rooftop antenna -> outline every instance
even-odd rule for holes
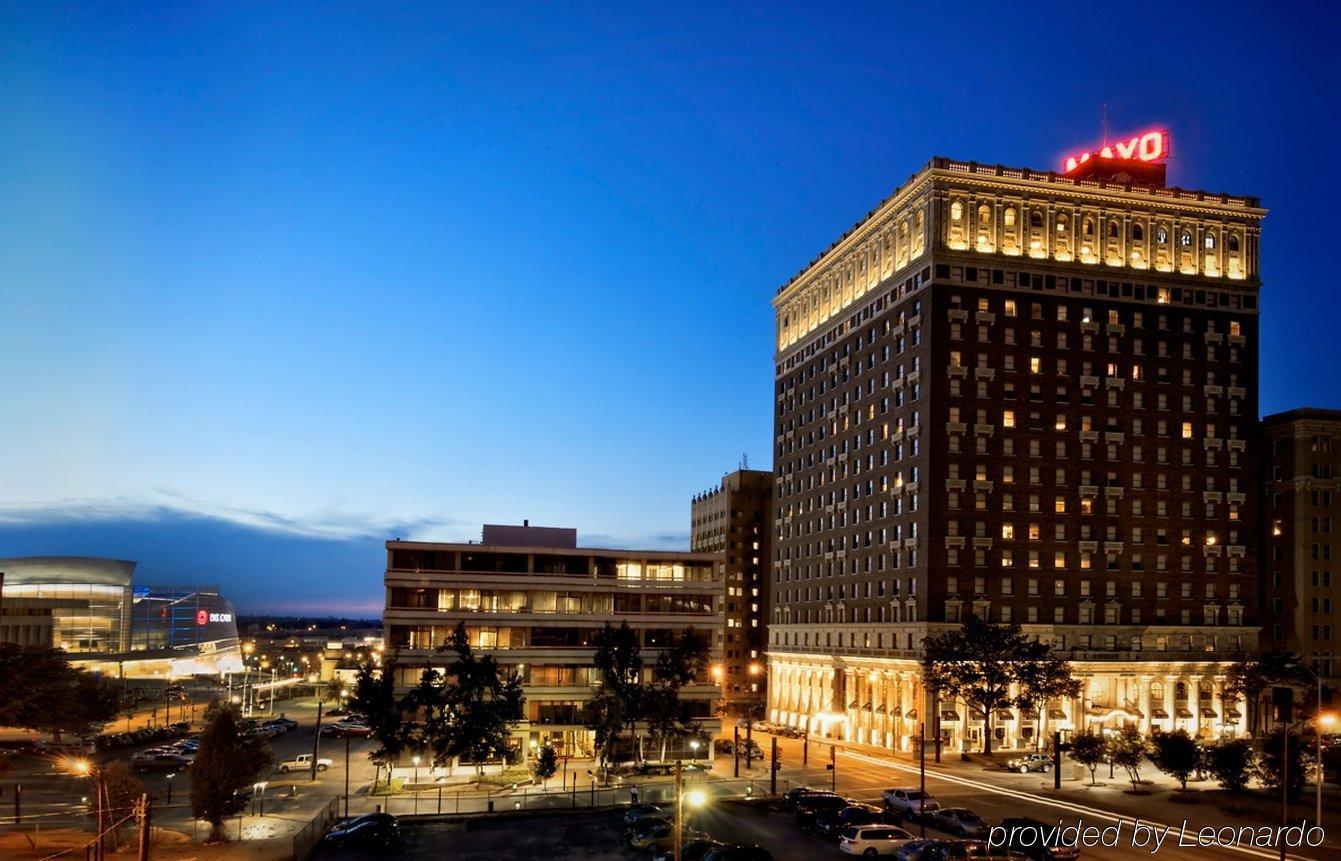
[[[741,462],[741,470],[749,470],[748,461],[748,453],[742,453]]]

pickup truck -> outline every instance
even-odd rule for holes
[[[282,762],[278,766],[279,771],[286,773],[293,771],[310,771],[313,763],[313,754],[301,754],[293,758]],[[333,761],[328,758],[319,758],[316,762],[317,771],[323,772],[332,766]]]

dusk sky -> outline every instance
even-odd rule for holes
[[[1333,4],[942,4],[572,5],[195,3],[189,4],[4,3],[0,19],[0,555],[83,554],[138,559],[142,582],[217,583],[245,610],[379,613],[385,538],[477,539],[481,521],[577,526],[583,543],[687,548],[689,500],[748,455],[753,468],[771,467],[773,291],[935,154],[1045,169],[1100,139],[1103,104],[1113,133],[1171,129],[1170,183],[1262,197],[1262,412],[1341,404],[1341,374],[1329,257],[1335,253],[1341,106]]]

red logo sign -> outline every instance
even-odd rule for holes
[[[205,610],[198,610],[196,617],[196,624],[199,626],[204,626],[208,624],[209,618],[209,613]]]
[[[1169,133],[1165,131],[1152,131],[1103,147],[1099,150],[1066,157],[1063,161],[1063,173],[1070,173],[1092,159],[1097,159],[1154,163],[1166,160],[1169,152]]]

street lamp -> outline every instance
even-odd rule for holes
[[[264,791],[269,782],[265,781],[260,781],[253,784],[254,793],[255,792],[259,794],[259,804],[260,810],[259,815],[264,818]]]
[[[674,827],[674,858],[678,861],[681,857],[684,807],[687,803],[691,808],[701,808],[706,802],[706,794],[700,789],[684,792],[683,788],[681,763],[677,759],[675,775],[675,804]]]
[[[418,782],[418,771],[420,763],[420,756],[416,754],[412,756],[412,761],[414,768],[414,783],[417,788]],[[414,793],[414,811],[417,816],[417,811],[419,794],[417,790]]]
[[[698,739],[692,739],[689,744],[692,752],[692,760],[696,762],[698,755],[698,751],[700,747],[700,743]]]
[[[166,805],[170,806],[172,802],[172,781],[176,774],[175,772],[168,772],[165,776],[167,790]]]

